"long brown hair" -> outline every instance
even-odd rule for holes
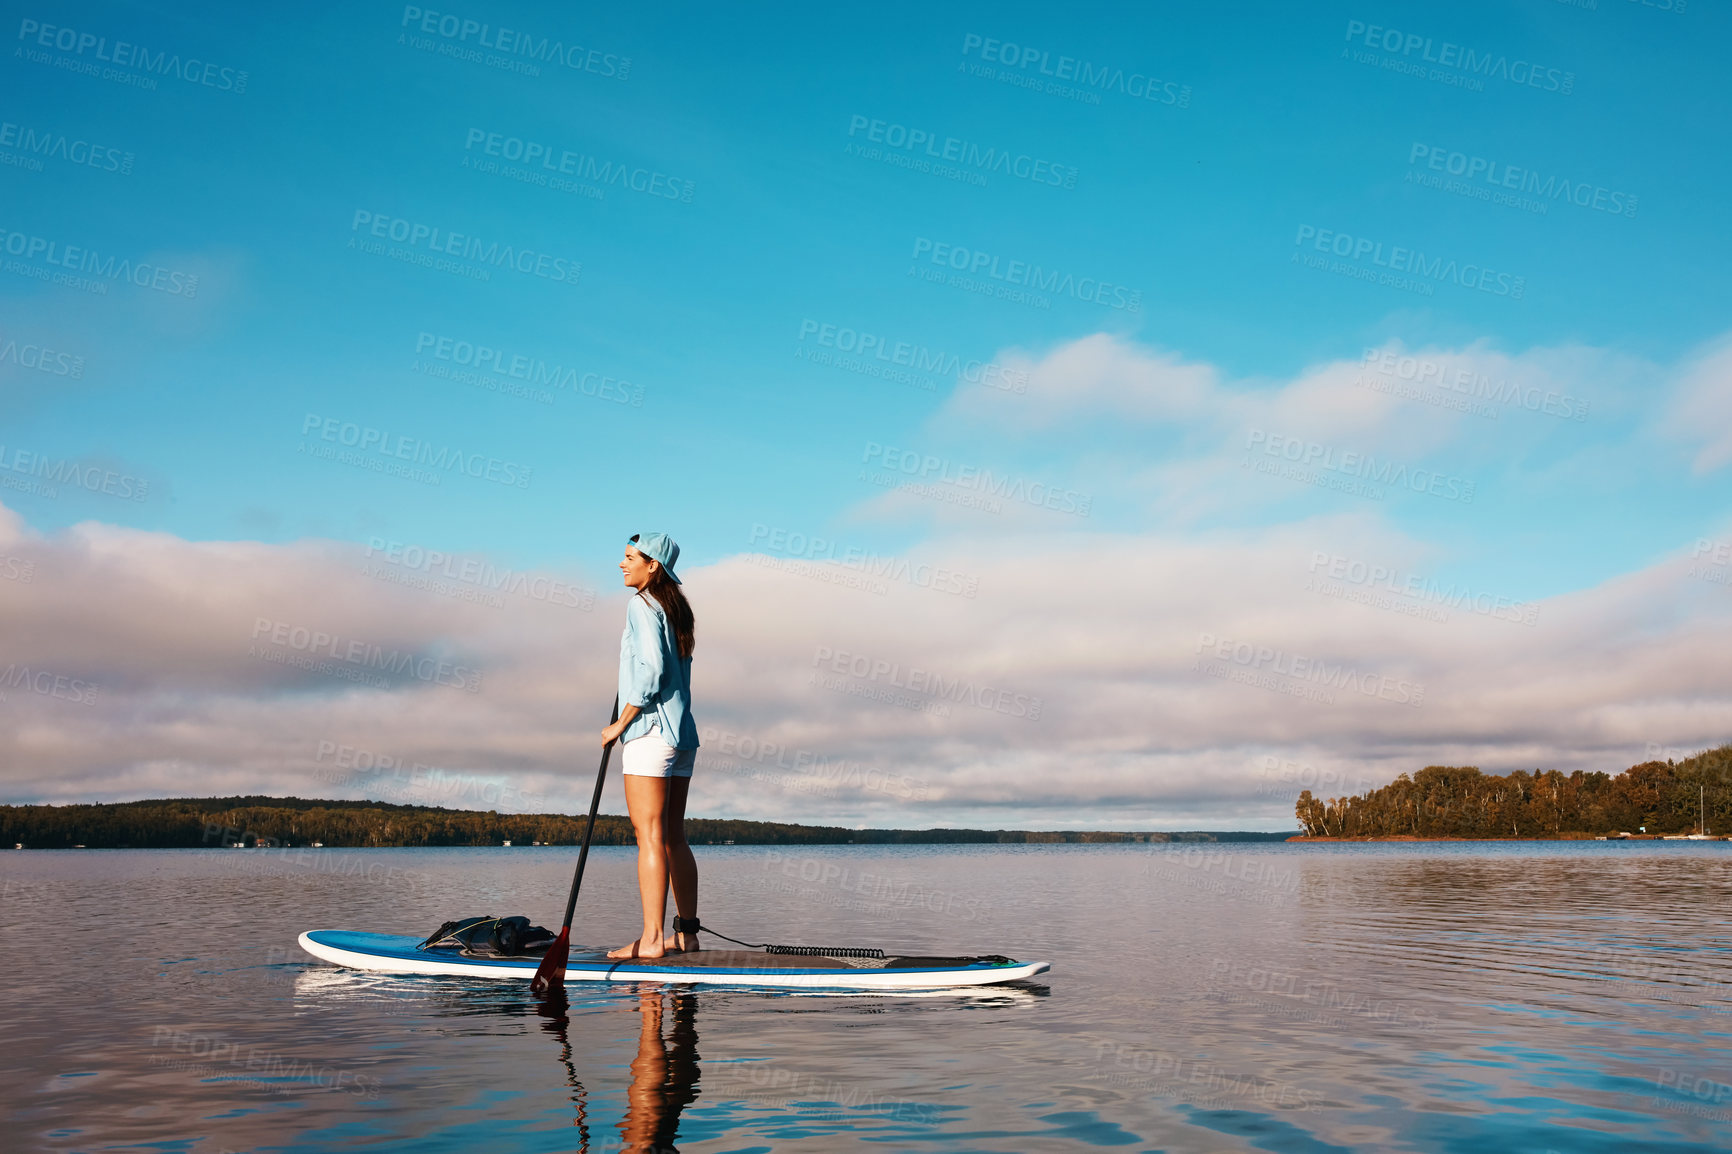
[[[695,648],[695,619],[693,611],[680,586],[668,574],[665,567],[658,561],[655,569],[641,593],[651,598],[661,606],[672,630],[680,656],[689,659]],[[638,537],[632,536],[631,540],[637,543]]]

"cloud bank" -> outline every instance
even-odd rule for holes
[[[1277,381],[1239,381],[1170,353],[1099,334],[1041,353],[1003,354],[1030,384],[1018,397],[964,383],[917,436],[936,450],[882,464],[892,479],[837,520],[904,525],[925,539],[899,556],[807,557],[784,540],[689,571],[701,631],[694,676],[704,737],[693,814],[911,827],[1288,828],[1300,784],[1346,793],[1431,763],[1617,771],[1654,746],[1691,749],[1732,736],[1732,554],[1714,537],[1686,540],[1640,569],[1536,596],[1489,564],[1463,567],[1464,540],[1515,545],[1521,529],[1484,484],[1513,461],[1535,474],[1601,467],[1608,456],[1658,455],[1699,476],[1732,461],[1725,347],[1710,348],[1674,373],[1596,349],[1378,348]],[[615,575],[502,571],[482,556],[443,557],[340,542],[197,542],[95,522],[43,536],[0,507],[0,788],[12,803],[258,792],[569,812],[583,808],[609,697],[624,600]],[[1576,431],[1621,420],[1636,388],[1662,389],[1659,415],[1614,444]],[[1097,496],[1086,517],[1051,501],[1054,489]],[[968,461],[1012,461],[983,477]]]

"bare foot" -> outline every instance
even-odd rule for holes
[[[676,953],[695,952],[700,949],[694,933],[682,932],[680,934],[667,936],[664,941],[664,950],[668,953]]]
[[[610,959],[620,960],[636,958],[649,960],[663,957],[668,951],[659,931],[652,934],[646,934],[628,945],[611,951],[606,956]],[[646,948],[643,943],[647,940],[653,943]]]

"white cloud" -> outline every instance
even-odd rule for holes
[[[1685,372],[1667,422],[1669,430],[1682,441],[1701,445],[1692,462],[1696,474],[1712,472],[1732,461],[1732,340],[1712,347],[1694,361]]]
[[[1041,359],[1021,350],[1012,350],[997,358],[1013,388],[990,385],[960,388],[951,398],[950,411],[962,421],[1039,431],[1102,416],[1126,418],[1141,422],[1190,420],[1204,414],[1219,386],[1219,374],[1212,366],[1186,363],[1175,353],[1145,349],[1107,334],[1096,334],[1062,345]]]

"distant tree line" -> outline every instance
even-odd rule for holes
[[[1307,837],[1371,837],[1554,838],[1645,831],[1650,834],[1685,834],[1697,831],[1699,798],[1703,800],[1708,833],[1732,834],[1732,744],[1677,762],[1648,761],[1612,776],[1603,772],[1516,771],[1502,776],[1484,774],[1476,767],[1429,766],[1410,777],[1404,773],[1389,785],[1358,796],[1321,800],[1304,790],[1297,801],[1296,816]]]
[[[337,801],[253,796],[54,806],[0,806],[0,848],[20,843],[29,848],[190,848],[234,845],[306,846],[317,840],[330,847],[497,846],[508,840],[516,846],[579,844],[586,817],[555,814],[515,814],[399,805],[370,801]],[[1219,832],[1167,833],[1074,831],[1003,831],[958,829],[870,830],[724,819],[687,819],[687,834],[693,844],[856,844],[1089,843],[1282,839],[1290,835]],[[635,841],[629,820],[623,816],[597,815],[594,845],[627,845]]]

